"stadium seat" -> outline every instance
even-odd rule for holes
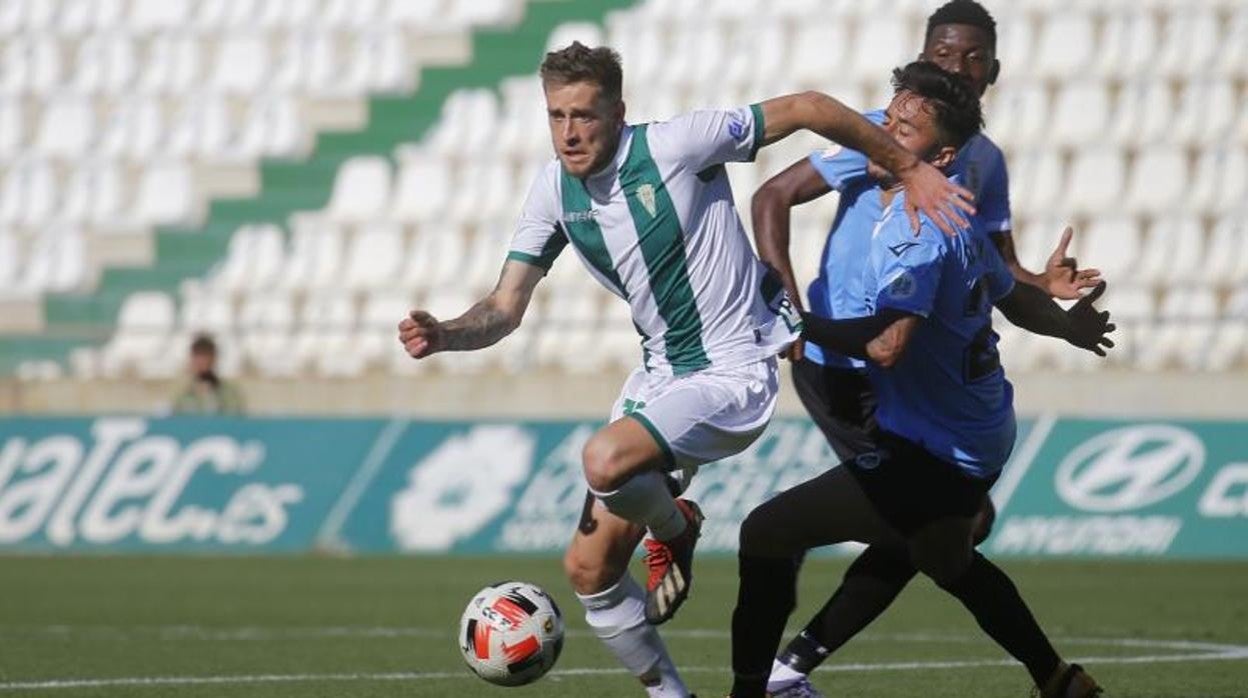
[[[210,287],[226,293],[239,294],[273,287],[278,283],[284,261],[284,233],[275,224],[243,225],[231,237],[226,257],[210,278]]]
[[[175,314],[173,301],[168,295],[160,292],[147,291],[131,294],[122,305],[116,333],[101,350],[100,365],[102,374],[108,377],[117,377],[132,372],[144,377],[149,377],[153,367],[161,365],[160,357],[170,354],[168,344],[170,331],[173,327]]]
[[[50,218],[58,199],[55,171],[48,161],[31,156],[25,156],[14,162],[5,177],[3,190],[0,194],[0,225],[36,226]]]
[[[159,99],[147,97],[136,97],[120,101],[110,108],[105,125],[101,124],[101,134],[92,152],[99,155],[112,158],[126,158],[142,161],[154,156],[167,139],[164,111]]]
[[[1140,345],[1136,366],[1146,371],[1155,371],[1174,366],[1189,370],[1202,366],[1213,335],[1213,322],[1216,317],[1216,301],[1208,287],[1172,287],[1167,293],[1160,310],[1158,326],[1150,341]]]
[[[314,293],[306,299],[299,313],[299,328],[290,349],[291,360],[298,366],[324,373],[327,361],[332,365],[334,355],[350,350],[350,342],[355,326],[356,313],[352,300],[336,289]]]
[[[1012,81],[1021,81],[1029,77],[1032,65],[1032,58],[1036,49],[1036,31],[1033,23],[1027,15],[1016,15],[1019,21],[1002,22],[998,27],[997,57],[1001,64],[1001,73]]]
[[[1219,45],[1219,51],[1214,72],[1218,77],[1228,79],[1241,79],[1248,75],[1248,7],[1235,2],[1230,10],[1230,18],[1226,25],[1226,31]]]
[[[1127,211],[1155,216],[1164,214],[1178,209],[1183,201],[1185,190],[1190,181],[1187,157],[1183,151],[1170,148],[1154,148],[1142,152],[1135,160],[1131,169],[1131,180],[1126,191],[1124,204]]]
[[[1154,73],[1165,78],[1187,78],[1206,75],[1215,68],[1220,44],[1217,15],[1210,9],[1197,6],[1193,7],[1185,5],[1182,11],[1169,14],[1163,26],[1161,41],[1151,66]]]
[[[339,274],[342,255],[342,233],[336,225],[322,218],[312,216],[295,218],[291,241],[291,250],[280,276],[279,288],[299,292],[322,288],[335,284]]]
[[[1144,148],[1165,141],[1176,111],[1172,89],[1168,82],[1153,80],[1125,84],[1120,91],[1118,101],[1111,123],[1110,141],[1116,144]]]
[[[1122,157],[1116,149],[1106,148],[1095,148],[1077,152],[1073,159],[1067,179],[1067,187],[1064,195],[1065,209],[1073,213],[1086,214],[1102,213],[1118,208],[1124,187],[1125,167]]]
[[[1067,80],[1082,77],[1092,59],[1093,49],[1096,45],[1094,28],[1091,16],[1076,12],[1055,12],[1048,15],[1041,26],[1036,43],[1032,73],[1038,78],[1048,80]],[[1027,22],[1024,16],[1012,18],[1012,22]]]
[[[365,300],[360,321],[360,331],[350,352],[352,365],[339,369],[351,371],[357,375],[370,367],[382,368],[393,361],[407,357],[398,340],[397,325],[415,307],[414,300],[409,294],[399,291],[376,291]]]
[[[195,218],[197,205],[190,170],[183,162],[165,162],[147,166],[138,184],[136,198],[132,215],[136,220],[153,225],[180,223],[189,223]]]
[[[1207,276],[1206,283],[1227,285],[1241,284],[1248,279],[1248,226],[1242,214],[1231,214],[1223,217],[1212,227],[1203,272]]]
[[[137,83],[140,92],[146,94],[178,94],[186,92],[197,86],[204,70],[199,42],[193,36],[169,33],[161,33],[154,37],[142,62],[145,67]]]
[[[864,18],[857,27],[848,59],[849,75],[864,84],[885,83],[892,69],[906,60],[908,54],[907,47],[914,45],[914,39],[905,22],[885,14]]]
[[[1102,28],[1098,55],[1093,65],[1093,74],[1099,77],[1120,80],[1135,79],[1149,72],[1154,61],[1159,39],[1156,18],[1151,12],[1141,12],[1122,11],[1109,14]]]
[[[991,109],[986,115],[986,122],[998,144],[1005,149],[1031,146],[1041,143],[1044,134],[1048,131],[1050,124],[1050,109],[1048,95],[1042,86],[1032,83],[1024,83],[1014,86],[1004,85],[992,91]]]
[[[115,162],[106,160],[88,160],[80,163],[73,171],[64,189],[62,201],[55,214],[57,220],[73,223],[107,224],[122,218],[124,213],[123,175]]]
[[[19,247],[17,238],[8,229],[0,228],[0,298],[13,295],[17,289],[18,272],[22,265],[23,260],[19,259]]]
[[[1150,287],[1131,284],[1134,280],[1128,280],[1128,285],[1110,284],[1100,306],[1111,311],[1112,321],[1118,326],[1112,337],[1116,347],[1109,354],[1111,364],[1128,366],[1136,363],[1142,346],[1146,346],[1152,341],[1154,316],[1156,306],[1155,295]]]
[[[1209,148],[1225,147],[1234,137],[1234,124],[1237,114],[1234,84],[1225,80],[1194,80],[1186,83],[1178,99],[1178,111],[1167,134],[1169,143],[1180,145],[1191,145]]]
[[[246,298],[240,310],[241,352],[250,366],[259,374],[271,377],[289,377],[297,374],[299,366],[288,359],[295,326],[295,317],[289,296],[281,293],[253,293]]]
[[[43,115],[35,146],[38,153],[55,158],[72,159],[81,156],[90,148],[95,134],[96,120],[93,108],[87,99],[79,96],[66,94],[57,97],[50,101]]]
[[[379,218],[390,196],[390,165],[386,158],[377,156],[364,156],[348,159],[339,169],[327,211],[332,220],[351,223]]]
[[[1116,284],[1121,279],[1127,279],[1135,275],[1143,247],[1141,231],[1135,219],[1119,214],[1112,214],[1108,217],[1095,219],[1085,230],[1076,230],[1076,240],[1078,247],[1078,258],[1082,266],[1099,268],[1105,278]]]
[[[343,287],[352,291],[377,290],[393,286],[404,258],[402,236],[397,225],[382,223],[367,225],[358,232],[348,248],[341,281]]]
[[[1056,146],[1070,148],[1081,148],[1102,142],[1111,111],[1109,94],[1103,83],[1086,81],[1071,81],[1063,84],[1056,97],[1052,115],[1052,124],[1046,142]]]
[[[451,185],[452,174],[446,162],[442,159],[423,154],[424,156],[403,161],[390,205],[389,217],[397,222],[411,223],[440,222],[444,220],[444,213],[449,204],[453,189]]]
[[[191,3],[187,0],[132,0],[127,25],[138,33],[156,33],[162,31],[174,30],[186,25],[190,20]]]
[[[1061,156],[1051,148],[1027,153],[1015,158],[1010,166],[1010,190],[1011,206],[1014,211],[1023,215],[1042,216],[1050,214],[1057,206],[1063,193],[1062,186],[1065,177]]]
[[[1234,292],[1228,301],[1221,319],[1215,327],[1203,368],[1212,371],[1223,371],[1241,365],[1248,353],[1248,286],[1242,286]]]
[[[220,156],[226,144],[232,139],[233,127],[225,98],[218,95],[200,93],[186,97],[171,122],[166,144],[162,150],[164,154],[187,159],[208,159]]]
[[[75,90],[89,94],[101,93],[111,95],[120,95],[127,91],[137,76],[137,60],[134,42],[128,37],[118,34],[93,34],[86,37],[78,47],[73,84]]]
[[[795,28],[788,64],[793,73],[793,77],[805,84],[819,84],[826,83],[843,71],[847,63],[849,39],[847,28],[843,22],[820,19],[803,22]],[[873,80],[879,80],[879,75],[873,76]]]
[[[1239,147],[1214,146],[1204,151],[1197,160],[1186,202],[1186,210],[1196,214],[1218,214],[1231,212],[1241,207],[1248,194],[1248,153]]]

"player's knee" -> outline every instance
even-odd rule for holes
[[[971,564],[972,559],[971,550],[914,550],[912,554],[912,560],[917,568],[930,578],[939,586],[944,587],[954,583],[964,575]]]
[[[767,505],[763,505],[756,508],[747,515],[740,528],[739,535],[739,551],[745,555],[771,555],[781,552],[778,537],[774,528],[769,521]]]
[[[611,491],[617,489],[625,478],[625,469],[621,449],[613,439],[596,433],[585,444],[582,454],[582,460],[587,483],[592,490],[599,492]]]

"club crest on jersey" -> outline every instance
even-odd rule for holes
[[[894,299],[902,300],[910,298],[915,295],[917,288],[917,282],[911,273],[907,271],[903,271],[896,277],[892,281],[886,288],[886,292],[888,296]]]
[[[647,183],[639,186],[635,192],[638,200],[651,217],[655,216],[657,212],[656,198],[654,186]]]
[[[843,147],[839,145],[835,145],[821,151],[820,158],[824,161],[832,161],[842,152]]]

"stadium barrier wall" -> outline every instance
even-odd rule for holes
[[[552,553],[562,549],[582,512],[585,492],[580,466],[581,447],[598,424],[590,421],[480,421],[145,418],[102,415],[97,418],[13,418],[0,421],[0,553],[102,552],[255,553],[329,551],[372,553]],[[1000,511],[988,550],[1003,555],[1211,558],[1248,558],[1248,423],[1223,421],[1115,421],[1042,417],[1021,422],[1015,455],[992,493]],[[689,492],[709,515],[700,551],[727,553],[735,551],[738,525],[751,508],[771,494],[820,473],[832,460],[821,434],[805,419],[776,419],[751,450],[701,470]]]

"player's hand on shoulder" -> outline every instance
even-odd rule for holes
[[[437,320],[430,314],[422,310],[414,310],[398,324],[399,339],[407,353],[414,358],[424,358],[442,349],[443,331]]]
[[[1093,304],[1106,290],[1106,282],[1100,281],[1091,292],[1084,296],[1066,312],[1070,322],[1070,332],[1066,339],[1072,344],[1101,356],[1106,356],[1106,349],[1114,347],[1114,342],[1106,336],[1115,330],[1116,326],[1110,322],[1110,311],[1098,311]]]
[[[1058,245],[1048,259],[1042,276],[1047,290],[1052,297],[1064,300],[1075,300],[1081,298],[1084,289],[1093,288],[1103,281],[1099,269],[1079,269],[1076,258],[1068,256],[1068,248],[1073,236],[1073,229],[1068,226],[1064,230]]]
[[[919,211],[925,213],[946,235],[955,236],[960,228],[966,228],[969,224],[967,216],[976,213],[973,193],[949,180],[941,171],[929,163],[920,161],[900,176],[906,190],[905,207],[913,229],[917,235],[920,229]]]

